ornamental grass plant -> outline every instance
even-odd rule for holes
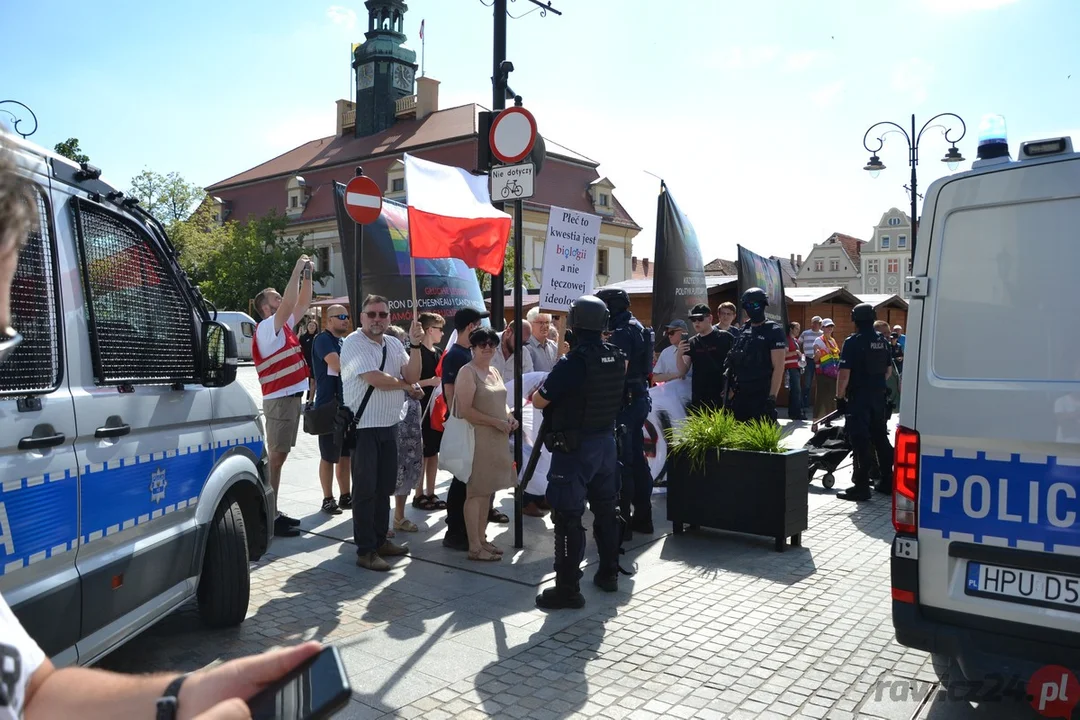
[[[706,458],[710,453],[725,449],[778,454],[786,452],[787,448],[782,443],[783,427],[765,419],[760,419],[743,422],[736,421],[732,413],[725,409],[702,408],[689,411],[686,419],[667,431],[667,439],[671,454],[684,454],[689,460],[693,469],[700,470],[704,468]]]

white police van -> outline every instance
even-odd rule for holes
[[[188,600],[197,598],[202,617],[212,626],[236,625],[246,617],[249,595],[249,560],[260,558],[271,542],[273,504],[257,407],[236,379],[236,351],[233,339],[175,262],[175,253],[161,225],[101,178],[99,169],[75,163],[16,137],[7,142],[34,192],[41,223],[21,253],[12,291],[12,324],[24,337],[0,368],[0,592],[33,637],[58,665],[93,663]]]
[[[946,678],[978,683],[993,675],[1026,681],[1038,668],[1054,664],[1080,671],[1080,332],[1076,285],[1080,264],[1080,159],[1067,136],[1022,144],[1013,162],[1003,133],[997,135],[991,122],[971,170],[936,181],[927,191],[911,275],[903,394],[895,448],[893,519],[896,532],[891,561],[893,624],[900,644],[930,652]]]

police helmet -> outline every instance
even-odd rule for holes
[[[754,306],[767,307],[769,302],[767,293],[762,289],[758,287],[751,287],[742,294],[741,302],[744,309],[748,309],[748,306]]]
[[[860,303],[853,307],[851,315],[852,320],[856,326],[861,326],[872,325],[877,319],[875,307],[868,303]]]
[[[600,333],[607,329],[609,314],[608,306],[598,297],[594,295],[583,295],[573,302],[569,314],[569,324],[572,330],[582,330]]]
[[[617,288],[607,288],[597,292],[595,296],[605,304],[612,314],[620,313],[626,310],[630,307],[630,300],[628,295],[625,290]]]

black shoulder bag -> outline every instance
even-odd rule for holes
[[[336,417],[333,429],[335,447],[343,447],[346,442],[352,443],[348,440],[349,436],[355,434],[357,424],[362,416],[375,388],[370,384],[355,415],[348,406],[342,403]],[[384,340],[382,351],[381,363],[379,368],[380,372],[384,371],[387,354],[387,348]]]
[[[351,409],[336,396],[332,400],[318,407],[305,406],[303,417],[305,432],[312,435],[338,434],[339,430],[348,427],[354,420]],[[362,414],[374,390],[374,386],[369,386],[360,406],[356,419]],[[381,362],[379,370],[384,370],[386,359],[386,347],[384,342]]]

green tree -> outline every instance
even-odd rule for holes
[[[175,171],[165,174],[145,169],[132,179],[129,194],[138,199],[143,207],[163,224],[167,226],[175,222],[188,219],[206,196],[204,191],[198,186],[188,182]]]
[[[265,287],[276,287],[281,293],[300,255],[314,255],[314,248],[305,245],[304,235],[288,236],[288,219],[274,211],[260,218],[251,218],[244,224],[231,222],[219,227],[208,203],[204,203],[189,219],[175,223],[170,233],[180,255],[182,265],[207,299],[220,309],[247,309],[249,300]],[[317,283],[330,276],[330,272],[316,271],[313,278]]]
[[[54,151],[63,156],[77,163],[89,163],[89,157],[83,153],[79,145],[79,140],[76,138],[70,138],[65,141],[58,143],[54,147]]]
[[[504,259],[504,268],[503,272],[504,282],[504,289],[508,292],[513,292],[514,266],[514,258],[513,237],[507,244]],[[482,270],[477,269],[475,272],[482,291],[487,292],[491,287],[491,275]],[[532,288],[532,279],[529,273],[523,271],[522,278],[524,287],[528,288]]]

